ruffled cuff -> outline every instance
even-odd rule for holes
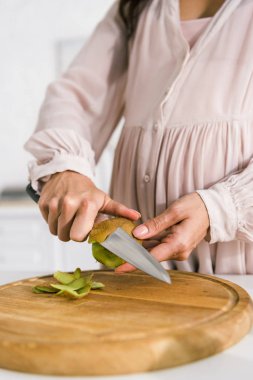
[[[222,242],[231,241],[236,239],[236,235],[238,223],[237,218],[237,212],[235,204],[229,187],[227,187],[225,183],[218,183],[206,190],[197,190],[197,192],[202,199],[205,204],[206,208],[208,212],[210,224],[210,231],[206,239],[210,244],[218,242]]]
[[[68,154],[56,154],[49,162],[41,164],[36,161],[31,162],[29,165],[29,179],[34,190],[40,193],[40,182],[47,182],[52,174],[54,174],[58,172],[62,172],[68,170],[74,171],[84,175],[88,177],[93,181],[94,181],[95,174],[88,160],[82,157],[73,156]]]
[[[77,172],[86,176],[93,180],[95,167],[94,152],[91,147],[89,142],[73,130],[64,128],[53,128],[35,132],[23,147],[37,159],[29,163],[29,177],[32,187],[38,192],[40,192],[41,182],[46,182],[52,174],[69,170]]]

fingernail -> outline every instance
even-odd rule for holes
[[[148,233],[149,232],[147,226],[143,225],[139,225],[141,226],[136,227],[133,232],[134,236],[141,238],[142,237]]]
[[[141,216],[140,212],[136,211],[138,210],[130,209],[132,211],[139,215],[140,218]]]

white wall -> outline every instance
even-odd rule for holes
[[[57,43],[62,40],[86,38],[91,32],[95,25],[113,2],[113,0],[0,0],[0,190],[6,186],[25,186],[27,179],[27,171],[26,167],[29,156],[23,150],[23,144],[30,135],[35,126],[38,112],[47,84],[55,78],[57,69],[56,50]]]

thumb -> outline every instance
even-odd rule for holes
[[[141,215],[138,211],[131,209],[124,205],[120,203],[115,201],[108,197],[103,207],[100,211],[101,211],[110,215],[117,216],[119,216],[134,220],[138,220],[141,216]]]
[[[169,210],[166,210],[166,211],[159,215],[154,218],[147,221],[145,223],[138,226],[133,230],[133,234],[136,238],[143,239],[147,239],[157,235],[177,222],[172,214]]]

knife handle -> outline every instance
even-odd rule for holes
[[[34,202],[38,203],[39,199],[40,199],[40,195],[32,188],[31,183],[29,183],[26,188],[26,190],[27,194],[31,197]]]

